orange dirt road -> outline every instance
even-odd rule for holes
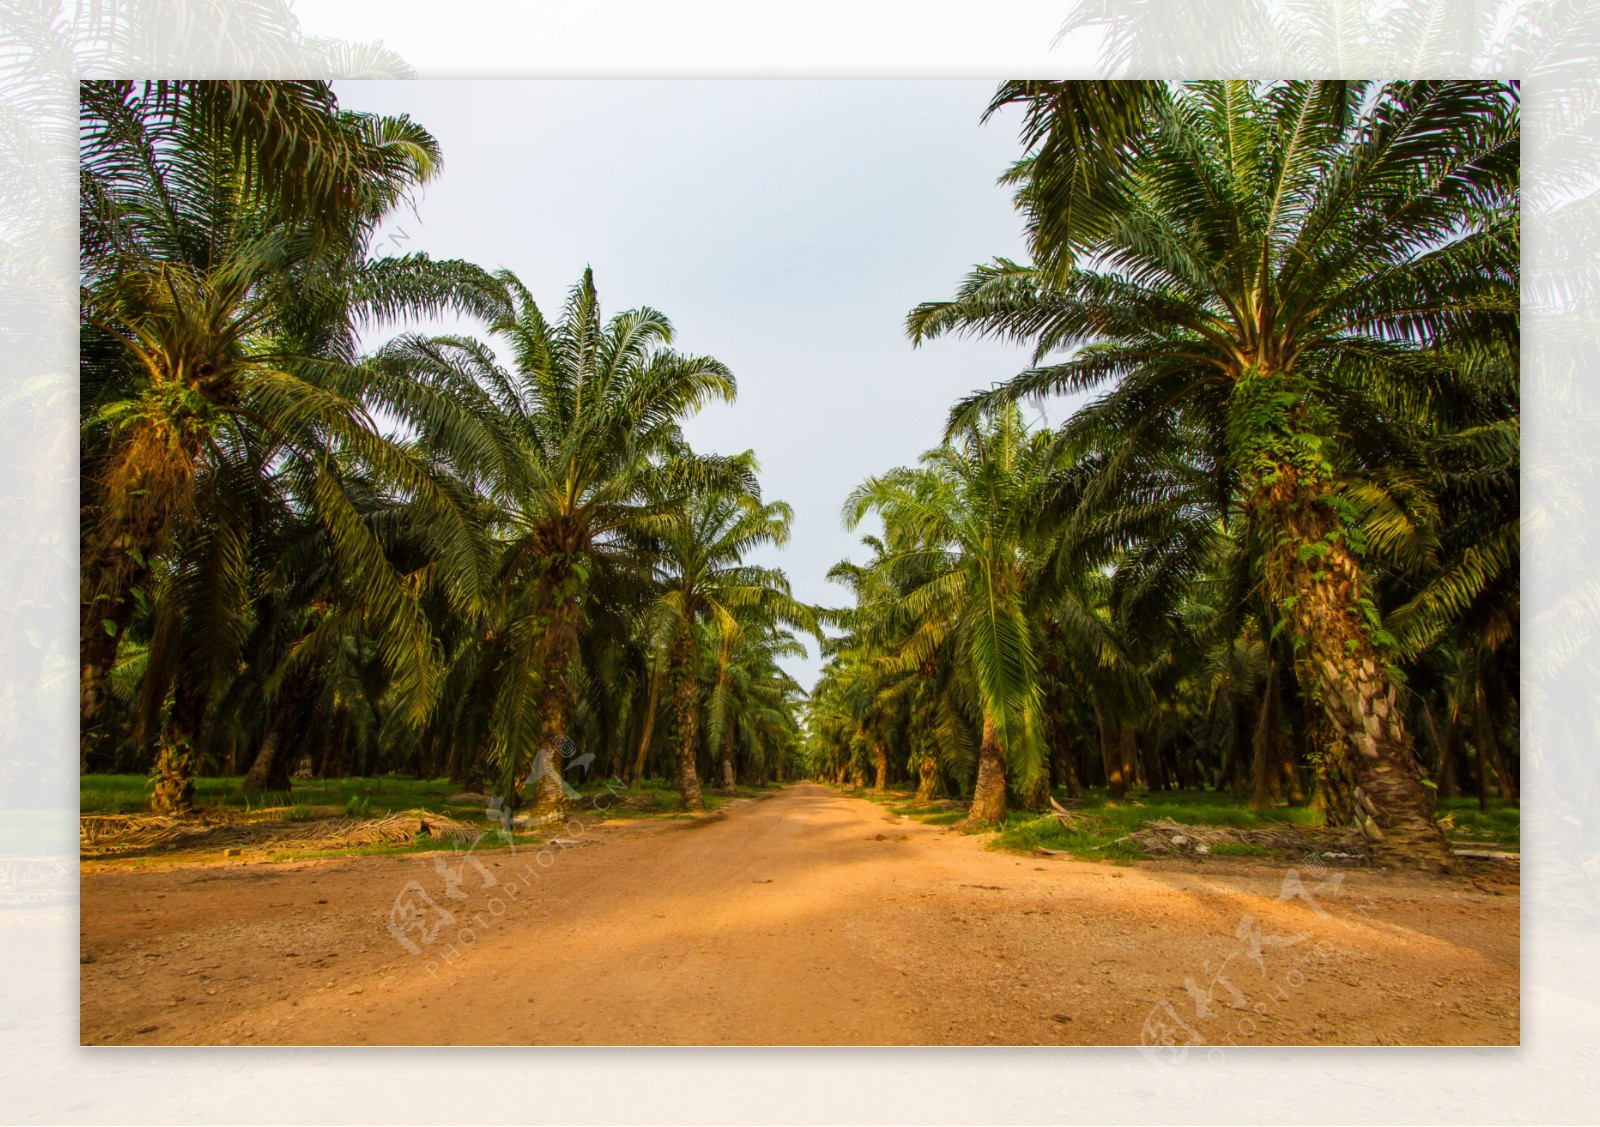
[[[569,828],[569,844],[475,852],[482,869],[441,854],[280,863],[191,864],[132,871],[127,862],[87,864],[82,878],[81,1041],[86,1044],[1149,1044],[1155,1052],[1265,1044],[1515,1044],[1519,1036],[1519,896],[1514,878],[1432,878],[1357,870],[1296,870],[1228,859],[1115,866],[985,850],[984,839],[904,820],[873,803],[800,783],[706,821],[617,821]],[[457,870],[453,899],[441,867]]]

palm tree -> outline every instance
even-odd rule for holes
[[[720,636],[736,644],[745,631],[741,620],[785,625],[820,635],[817,611],[793,598],[786,576],[780,570],[744,562],[750,553],[765,546],[781,547],[787,542],[792,512],[784,502],[763,502],[754,478],[755,458],[748,452],[730,460],[732,469],[742,471],[743,483],[697,482],[681,499],[667,507],[655,522],[657,580],[659,588],[654,617],[669,654],[668,683],[672,692],[679,787],[686,810],[701,810],[705,807],[695,763],[700,737],[699,652],[694,629],[700,623],[711,623]]]
[[[252,495],[280,489],[319,521],[347,582],[360,587],[383,653],[414,721],[423,717],[437,687],[437,656],[420,611],[340,485],[339,459],[357,459],[389,489],[406,493],[430,512],[432,534],[455,574],[471,584],[476,543],[466,520],[415,459],[380,435],[368,410],[374,400],[404,395],[404,388],[379,389],[357,354],[357,330],[409,313],[496,312],[504,299],[493,279],[465,263],[372,257],[373,240],[380,221],[440,165],[435,140],[412,121],[340,111],[325,83],[144,84],[86,82],[82,93],[81,276],[83,457],[80,721],[82,766],[102,734],[105,678],[130,621],[152,595],[163,555],[176,543],[206,539],[228,598],[242,606]]]
[[[708,745],[716,753],[721,791],[734,794],[738,780],[736,753],[740,745],[747,749],[756,767],[765,762],[765,754],[775,734],[788,730],[792,720],[786,701],[800,687],[776,664],[781,657],[804,657],[806,650],[793,634],[778,627],[763,613],[736,613],[732,622],[715,622],[711,658],[713,687],[706,706],[705,725]]]
[[[1037,553],[1030,537],[1030,520],[1049,482],[1051,436],[1028,432],[1018,411],[1009,406],[958,430],[948,442],[924,455],[920,465],[868,479],[852,493],[845,507],[845,522],[853,527],[872,512],[882,516],[890,549],[881,565],[891,572],[902,571],[906,589],[898,607],[908,627],[893,660],[903,669],[916,669],[946,646],[969,668],[977,691],[982,733],[969,826],[997,825],[1004,815],[1007,762],[1021,787],[1030,785],[1043,765],[1037,627],[1029,602]]]
[[[716,473],[714,460],[694,459],[682,435],[681,421],[710,400],[732,401],[735,379],[720,361],[671,351],[672,326],[663,314],[646,306],[604,318],[591,270],[571,290],[559,321],[551,323],[519,280],[507,271],[497,276],[513,298],[510,312],[490,324],[490,332],[505,343],[511,364],[504,367],[486,345],[469,338],[408,336],[391,343],[375,361],[383,369],[428,391],[404,417],[498,508],[500,552],[493,581],[500,601],[478,644],[495,650],[489,666],[496,681],[491,755],[500,773],[502,794],[510,796],[537,753],[544,753],[535,782],[535,805],[546,811],[566,801],[555,759],[567,740],[572,707],[573,665],[589,602],[598,587],[649,574],[639,534],[668,507],[681,483]]]
[[[1439,346],[1514,339],[1517,325],[1518,112],[1515,88],[1492,82],[1106,84],[1012,82],[1002,86],[991,108],[1021,103],[1028,153],[1009,173],[1029,223],[1034,265],[998,261],[971,274],[954,301],[919,306],[907,324],[918,342],[951,330],[1000,335],[1035,345],[1035,367],[957,410],[958,422],[992,403],[1038,394],[1115,385],[1069,425],[1116,435],[1127,449],[1165,440],[1179,423],[1200,430],[1219,457],[1219,485],[1261,532],[1265,585],[1307,672],[1309,690],[1354,755],[1362,827],[1397,862],[1447,867],[1450,856],[1413,751],[1354,505],[1341,486],[1370,427],[1420,415],[1451,392],[1453,374]]]

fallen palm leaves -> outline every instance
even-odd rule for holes
[[[134,852],[208,851],[228,847],[261,846],[292,846],[298,849],[331,849],[407,843],[425,839],[444,844],[476,842],[485,830],[436,813],[415,809],[376,818],[338,817],[300,821],[269,819],[248,820],[224,814],[199,818],[180,818],[156,815],[97,815],[80,818],[80,854],[87,857],[105,857]]]
[[[1218,846],[1254,846],[1277,854],[1316,855],[1323,859],[1350,864],[1369,864],[1368,842],[1357,828],[1311,830],[1288,824],[1244,829],[1231,827],[1188,825],[1163,818],[1117,840],[1135,844],[1151,856],[1204,856],[1218,852]]]
[[[1245,828],[1227,826],[1185,824],[1166,817],[1142,825],[1139,829],[1097,844],[1062,850],[1036,845],[1033,852],[1050,856],[1077,853],[1096,853],[1117,846],[1134,847],[1148,857],[1182,857],[1201,858],[1215,854],[1273,854],[1299,856],[1316,855],[1325,860],[1348,864],[1366,864],[1370,859],[1367,841],[1358,828],[1333,829],[1309,828],[1287,823]],[[1087,835],[1106,827],[1102,818],[1068,809],[1051,798],[1052,817],[1059,826],[1072,833]]]

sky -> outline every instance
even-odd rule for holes
[[[607,314],[649,304],[673,321],[676,349],[723,360],[739,382],[736,403],[708,407],[684,427],[695,448],[722,453],[755,450],[765,499],[787,500],[795,510],[790,543],[757,559],[786,569],[797,597],[826,607],[846,604],[846,592],[824,578],[834,562],[868,554],[840,517],[846,495],[866,476],[908,463],[939,440],[946,414],[956,398],[1014,374],[1028,364],[1026,348],[949,337],[914,348],[904,333],[905,314],[919,302],[949,297],[970,267],[997,255],[1024,258],[1021,221],[997,178],[1020,152],[1015,120],[1001,114],[980,126],[994,81],[593,80],[337,82],[334,90],[345,108],[412,116],[440,141],[444,170],[380,237],[379,253],[426,252],[514,270],[552,317],[588,265]],[[821,669],[814,640],[808,658],[786,664],[807,688]]]

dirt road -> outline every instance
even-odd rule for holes
[[[86,1044],[1201,1044],[1516,1044],[1518,1037],[1519,896],[1514,881],[1298,870],[1230,860],[1121,867],[987,851],[983,840],[904,820],[868,802],[802,783],[707,822],[614,822],[584,829],[549,850],[478,851],[481,867],[434,855],[175,867],[134,873],[115,866],[86,867],[82,880],[81,1040]]]

